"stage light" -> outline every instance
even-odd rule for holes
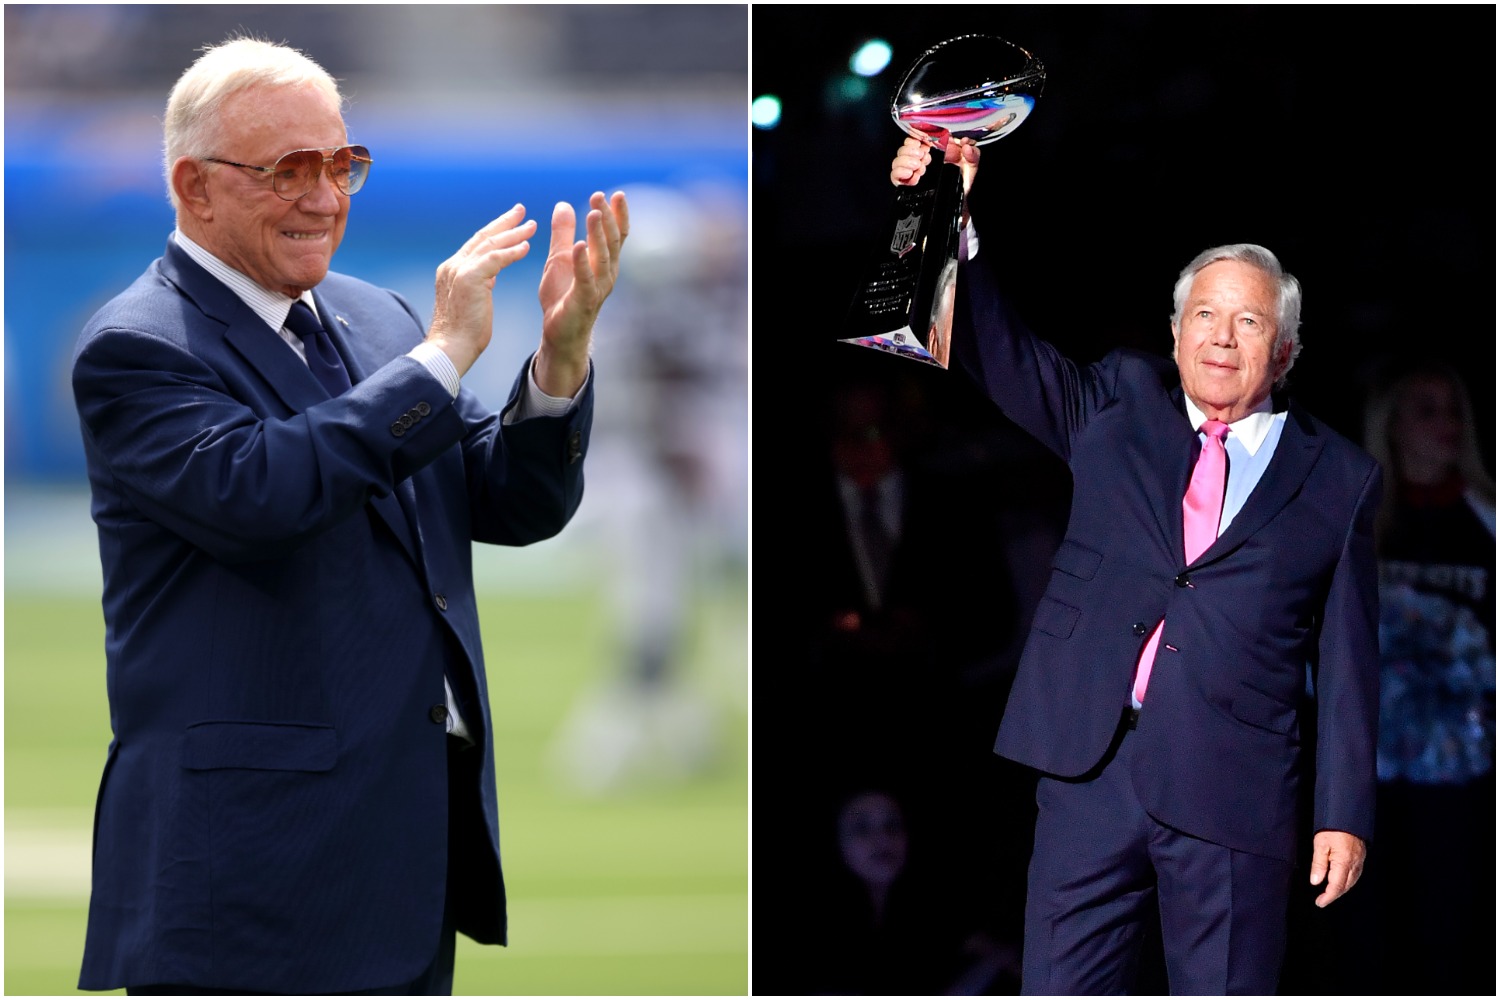
[[[764,95],[755,99],[751,108],[751,122],[756,128],[765,129],[773,129],[780,123],[782,111],[782,105],[780,99],[774,95]]]
[[[841,109],[861,104],[870,92],[870,83],[865,79],[854,75],[842,74],[828,81],[826,92],[830,106]]]
[[[892,54],[891,46],[883,40],[875,39],[865,43],[850,59],[850,69],[858,75],[868,77],[876,75],[885,69],[889,64]]]

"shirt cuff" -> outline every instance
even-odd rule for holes
[[[517,405],[506,414],[503,422],[508,425],[531,417],[558,417],[567,413],[578,401],[584,391],[582,387],[574,397],[554,397],[543,392],[536,382],[534,371],[535,357],[528,364],[525,386],[517,401]],[[584,384],[585,389],[587,385],[587,378]]]
[[[452,398],[457,398],[460,390],[460,376],[450,358],[438,346],[424,341],[415,347],[406,355],[422,364],[434,378],[441,382]]]

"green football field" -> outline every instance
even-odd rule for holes
[[[524,586],[500,575],[508,552],[482,558],[478,573],[496,730],[502,848],[510,906],[510,947],[480,947],[460,937],[454,993],[473,995],[745,995],[748,991],[748,816],[745,591],[742,572],[720,574],[716,587],[699,587],[687,685],[712,714],[712,755],[690,778],[647,773],[608,791],[586,791],[558,771],[554,750],[571,708],[605,679],[613,650],[611,617],[600,585],[590,580],[587,530],[569,545],[519,559],[564,570],[529,576]],[[5,865],[4,992],[9,995],[75,994],[86,916],[92,804],[109,737],[104,687],[103,628],[97,593],[84,570],[57,585],[48,560],[86,565],[91,533],[59,547],[37,543],[32,522],[18,520],[8,497],[4,647],[5,699]]]

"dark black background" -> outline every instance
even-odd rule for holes
[[[1045,92],[1021,129],[983,149],[984,206],[1005,212],[977,219],[986,253],[1003,262],[1009,296],[1029,325],[1075,359],[1089,361],[1118,345],[1169,353],[1172,286],[1181,267],[1204,247],[1244,241],[1267,245],[1304,286],[1302,349],[1288,388],[1310,411],[1360,442],[1363,403],[1372,381],[1410,360],[1431,356],[1452,363],[1468,382],[1479,423],[1479,443],[1493,470],[1495,395],[1495,8],[1366,6],[848,6],[814,14],[804,7],[752,6],[752,97],[776,94],[785,109],[780,127],[752,134],[752,381],[753,557],[752,730],[754,991],[781,983],[779,934],[806,900],[785,850],[830,838],[828,805],[809,793],[808,735],[793,728],[809,713],[791,708],[807,691],[795,650],[780,641],[788,584],[804,571],[809,525],[800,518],[810,457],[826,450],[817,416],[831,385],[852,371],[883,372],[915,386],[950,425],[1014,441],[1014,429],[958,374],[835,342],[841,322],[889,220],[889,161],[904,137],[889,115],[892,90],[912,60],[931,45],[963,33],[995,33],[1034,52],[1047,66]],[[877,36],[895,48],[891,65],[858,100],[836,99],[851,52]],[[1337,986],[1307,928],[1294,925],[1288,969],[1298,988],[1313,992]]]
[[[1171,286],[1180,268],[1200,249],[1225,242],[1256,242],[1271,248],[1304,284],[1303,353],[1290,382],[1304,406],[1353,437],[1371,365],[1389,353],[1432,352],[1455,362],[1467,375],[1485,426],[1480,445],[1493,452],[1495,345],[1494,7],[1001,5],[849,7],[826,19],[789,7],[752,7],[752,95],[777,94],[786,109],[780,128],[753,132],[753,264],[756,403],[771,399],[798,380],[798,365],[776,361],[819,337],[846,310],[889,205],[888,165],[903,136],[888,116],[896,80],[919,53],[948,37],[973,32],[998,34],[1036,53],[1048,70],[1044,93],[1022,129],[984,148],[983,183],[1009,191],[1006,218],[978,220],[985,236],[1004,238],[1011,293],[1032,327],[1078,358],[1090,359],[1119,344],[1168,351]],[[857,45],[881,36],[895,47],[892,63],[857,104],[836,104],[827,96]]]

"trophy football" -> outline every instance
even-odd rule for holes
[[[942,162],[949,142],[966,139],[982,146],[1012,133],[1026,120],[1042,90],[1046,75],[1042,63],[1027,50],[995,36],[971,34],[937,44],[917,58],[896,89],[890,113],[902,131],[932,146],[931,162],[916,186],[898,188],[890,224],[838,338],[845,342],[875,348],[947,369],[965,192],[960,166]]]

